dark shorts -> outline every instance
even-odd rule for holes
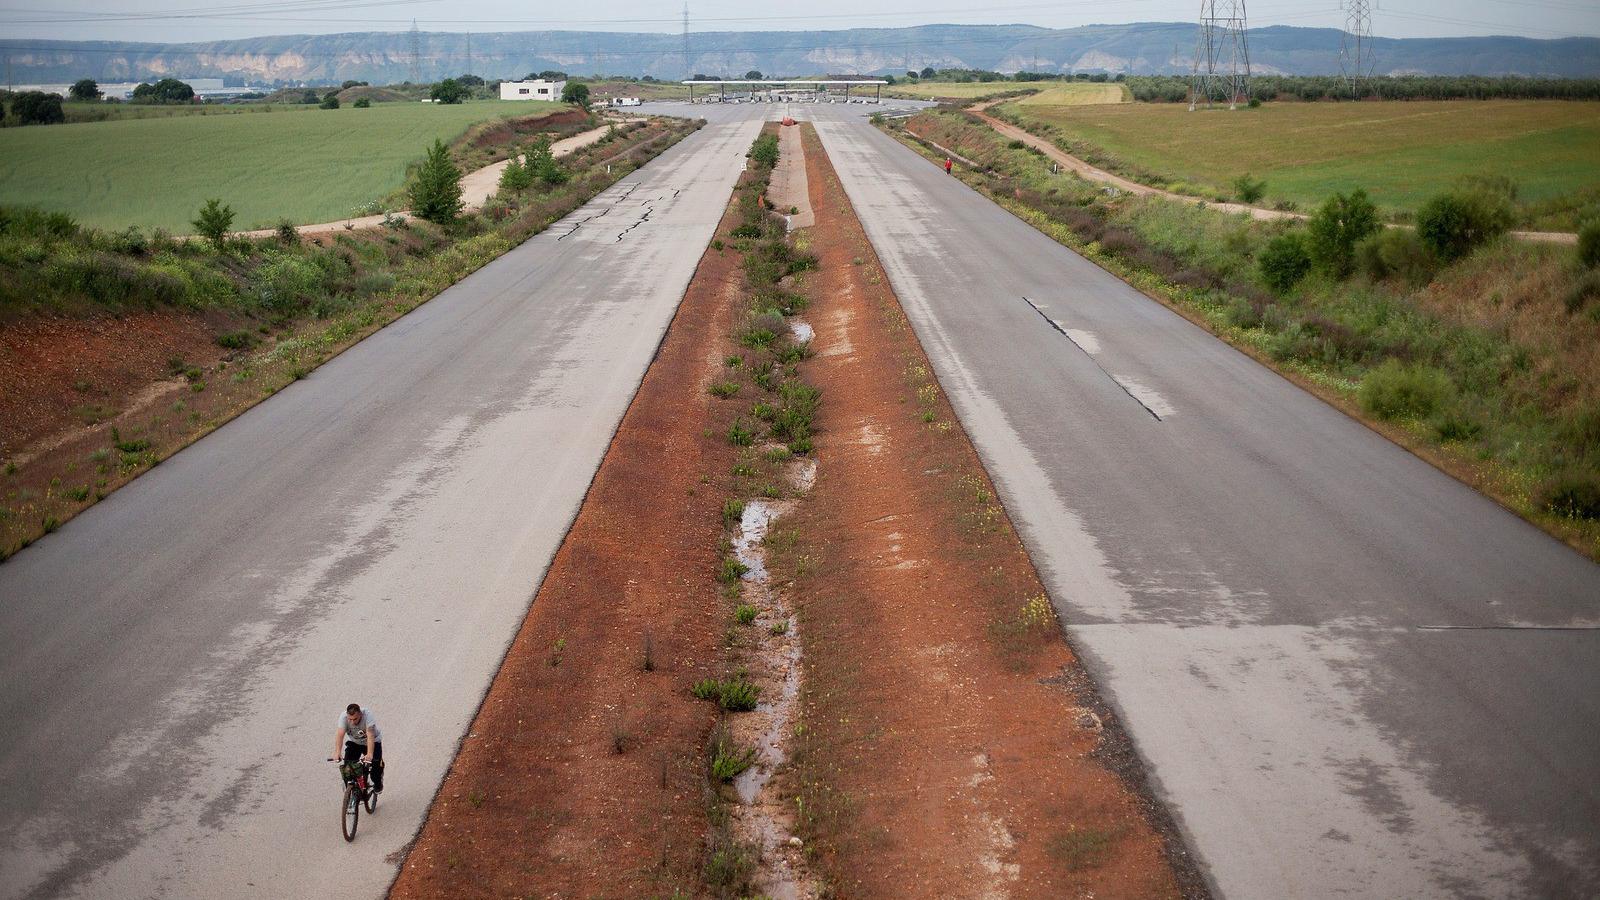
[[[384,766],[383,762],[382,741],[373,743],[373,764],[371,768],[371,782],[374,789],[382,791],[383,786],[383,774]],[[361,759],[366,750],[365,744],[360,744],[347,740],[344,747],[343,763],[347,765],[353,764]]]

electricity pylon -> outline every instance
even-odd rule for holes
[[[1214,98],[1227,97],[1230,110],[1248,100],[1250,71],[1245,0],[1202,0],[1200,20],[1193,65],[1190,104],[1191,112],[1202,98],[1209,109]]]
[[[1345,27],[1342,35],[1340,59],[1343,75],[1352,97],[1360,98],[1366,82],[1374,76],[1376,61],[1372,45],[1372,0],[1342,0],[1341,5],[1346,14]]]

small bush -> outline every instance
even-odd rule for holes
[[[1443,371],[1424,365],[1408,366],[1392,358],[1367,373],[1360,385],[1358,396],[1362,406],[1371,414],[1385,420],[1412,418],[1426,418],[1445,405],[1454,396],[1454,385]]]
[[[691,693],[696,699],[705,700],[715,700],[720,696],[721,688],[721,682],[716,679],[703,679],[694,683],[691,689]]]
[[[1442,261],[1451,262],[1466,256],[1476,248],[1508,230],[1514,221],[1514,211],[1505,196],[1480,190],[1457,190],[1433,197],[1420,207],[1416,216],[1416,232]]]
[[[727,434],[727,441],[734,446],[749,446],[754,442],[755,431],[741,420],[735,420],[729,427]]]
[[[777,137],[771,134],[763,134],[755,140],[750,153],[751,159],[759,166],[770,169],[775,166],[779,158],[779,143]]]
[[[730,524],[741,519],[745,506],[744,500],[737,498],[731,498],[725,501],[722,512],[722,516],[725,524]]]
[[[754,710],[758,704],[759,686],[742,677],[722,682],[718,700],[722,709],[732,712],[749,711]]]
[[[1593,269],[1600,266],[1600,218],[1596,218],[1584,224],[1578,232],[1577,253],[1580,264],[1586,268]]]
[[[735,621],[741,625],[749,625],[753,623],[760,613],[757,607],[747,604],[740,604],[736,609],[734,615]]]
[[[1354,252],[1356,244],[1382,228],[1376,207],[1368,198],[1364,190],[1356,189],[1348,195],[1337,193],[1324,202],[1308,223],[1308,248],[1313,263],[1320,270],[1339,278],[1347,277],[1354,268]]]
[[[1540,504],[1545,510],[1563,517],[1589,520],[1600,519],[1600,478],[1594,472],[1570,471],[1557,476],[1545,483],[1540,492]]]
[[[747,566],[734,557],[728,556],[723,559],[718,575],[718,580],[726,584],[736,583],[750,570]]]
[[[210,241],[219,252],[225,248],[225,240],[234,218],[234,214],[230,207],[221,204],[219,199],[213,198],[207,200],[192,223],[196,233]]]
[[[1266,188],[1266,181],[1258,179],[1254,179],[1247,173],[1241,175],[1233,181],[1233,186],[1238,199],[1242,204],[1255,204],[1264,196]]]
[[[249,331],[240,330],[222,334],[216,338],[217,344],[223,348],[233,350],[247,349],[254,344],[254,337]]]
[[[282,313],[290,312],[321,297],[324,289],[323,271],[307,259],[291,254],[278,254],[251,272],[250,281],[252,290],[258,303],[272,311]]]
[[[727,399],[737,394],[741,387],[739,383],[734,381],[722,381],[711,384],[708,389],[709,393],[717,397]]]
[[[1582,310],[1593,299],[1600,296],[1600,271],[1586,271],[1574,280],[1568,289],[1563,300],[1564,307],[1568,313],[1576,313]]]
[[[1356,264],[1371,280],[1380,281],[1393,277],[1398,278],[1415,287],[1427,284],[1438,269],[1438,260],[1429,246],[1413,230],[1398,228],[1385,229],[1361,242],[1356,248]]]
[[[364,97],[358,97],[353,103],[353,108],[363,109],[370,108],[371,104],[370,98]]]
[[[1483,432],[1482,425],[1461,413],[1451,412],[1443,415],[1435,422],[1435,434],[1439,441],[1446,443],[1473,440]]]
[[[1285,294],[1309,273],[1313,264],[1304,239],[1299,232],[1290,232],[1273,238],[1258,257],[1258,266],[1263,283],[1277,294]]]

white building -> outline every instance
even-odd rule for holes
[[[567,82],[561,81],[531,80],[533,81],[508,81],[500,83],[500,100],[540,100],[559,101]]]

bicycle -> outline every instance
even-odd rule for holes
[[[360,813],[363,805],[369,814],[376,812],[379,793],[371,788],[369,780],[369,764],[363,760],[345,766],[339,758],[329,758],[330,762],[340,763],[339,772],[345,788],[341,805],[341,828],[344,839],[348,842],[354,841],[358,826]]]

